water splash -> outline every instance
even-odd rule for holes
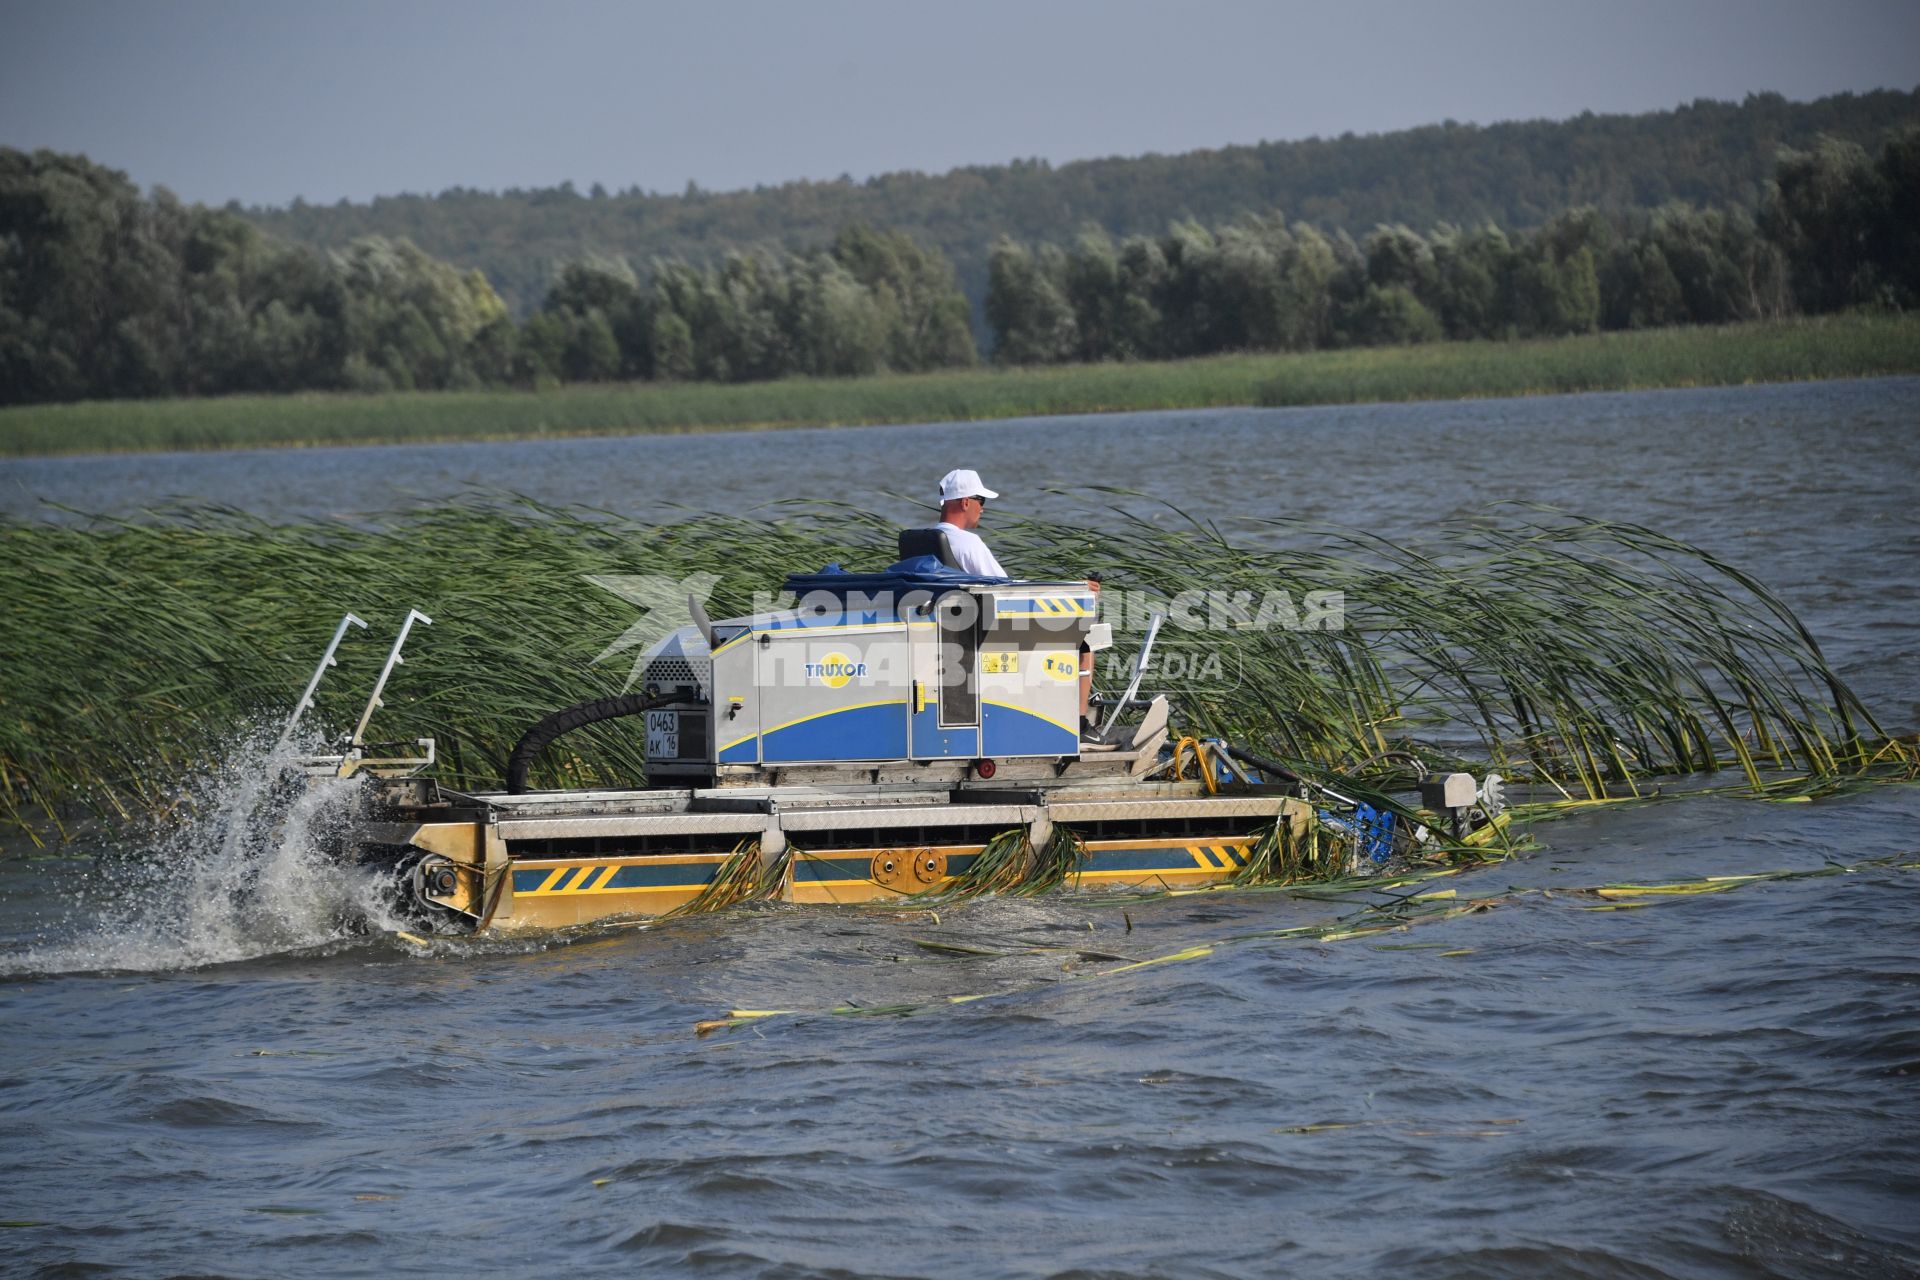
[[[97,970],[144,971],[179,969],[297,952],[404,927],[394,908],[386,875],[348,864],[336,856],[360,786],[353,780],[304,778],[297,761],[314,743],[276,742],[277,733],[262,729],[237,738],[215,769],[183,783],[169,823],[122,849],[94,858],[64,902],[67,924],[36,944],[0,958],[0,973],[54,973]]]

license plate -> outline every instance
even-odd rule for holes
[[[648,711],[646,715],[646,756],[651,759],[671,759],[679,756],[679,713],[674,711]]]

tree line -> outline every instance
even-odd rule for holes
[[[844,227],[828,249],[807,253],[734,253],[707,269],[680,262],[655,262],[643,281],[624,260],[595,257],[567,264],[522,333],[522,378],[591,381],[626,379],[748,381],[793,376],[861,376],[886,370],[911,372],[976,363],[968,306],[946,258],[902,233]]]
[[[1734,103],[1701,99],[1666,111],[1473,125],[1450,121],[1394,132],[1229,146],[1180,154],[1103,158],[1059,164],[1033,159],[929,174],[910,171],[714,192],[674,178],[656,190],[572,184],[495,192],[468,189],[243,211],[256,226],[322,250],[368,235],[410,239],[435,257],[483,270],[518,318],[537,310],[558,264],[599,253],[643,264],[657,259],[716,264],[729,250],[758,245],[821,245],[853,223],[905,231],[951,258],[976,311],[985,294],[988,248],[1001,233],[1027,243],[1073,241],[1084,224],[1098,225],[1115,237],[1158,234],[1177,220],[1216,225],[1275,208],[1330,232],[1342,228],[1359,238],[1376,225],[1536,227],[1568,208],[1590,206],[1611,217],[1680,200],[1701,208],[1757,210],[1779,148],[1812,149],[1823,135],[1875,148],[1891,130],[1920,121],[1920,90],[1885,90],[1795,102],[1767,92]]]
[[[162,187],[145,199],[125,175],[74,156],[0,149],[0,401],[18,402],[327,389],[447,388],[493,384],[509,376],[517,332],[504,303],[478,270],[459,270],[404,241],[369,236],[328,254],[273,239],[233,213],[180,202]]]
[[[453,389],[623,378],[740,381],[794,375],[847,376],[975,363],[968,307],[946,258],[900,233],[845,227],[827,250],[735,254],[710,267],[654,262],[643,280],[622,260],[595,257],[569,263],[557,275],[540,310],[520,325],[482,273],[436,260],[407,240],[364,235],[341,250],[320,251],[269,237],[234,212],[184,204],[162,188],[145,199],[125,175],[76,156],[0,149],[0,403],[286,391]]]
[[[1276,215],[1246,217],[1213,229],[1182,221],[1162,236],[1115,239],[1091,227],[1072,249],[1000,239],[991,249],[985,306],[998,360],[1026,364],[1127,359],[1167,359],[1229,351],[1294,350],[1430,341],[1548,336],[1683,324],[1713,324],[1858,307],[1909,309],[1920,299],[1920,127],[1889,138],[1876,157],[1854,144],[1827,139],[1812,150],[1782,152],[1757,215],[1671,203],[1651,212],[1607,216],[1590,207],[1563,212],[1531,232],[1441,225],[1423,235],[1403,225],[1378,227],[1361,241]]]
[[[485,276],[433,258],[407,240],[368,235],[326,252],[268,237],[234,211],[184,204],[160,188],[147,198],[122,174],[77,157],[0,149],[0,403],[301,390],[441,389],[623,379],[745,381],[797,375],[838,377],[975,364],[968,305],[947,256],[902,231],[847,225],[823,249],[734,252],[711,264],[584,255],[557,271],[538,310],[518,323]],[[1874,152],[1836,138],[1780,154],[1756,212],[1669,203],[1649,212],[1563,211],[1536,228],[1382,225],[1360,239],[1277,213],[1244,216],[1212,228],[1184,219],[1160,235],[1118,238],[1091,226],[1070,249],[1000,237],[990,248],[983,314],[1000,363],[1173,358],[1221,352],[1564,334],[1920,303],[1920,126],[1898,131]]]

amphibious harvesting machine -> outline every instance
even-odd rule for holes
[[[1166,695],[1142,695],[1159,620],[1149,630],[1122,695],[1094,700],[1099,726],[1082,723],[1081,655],[1112,643],[1088,581],[984,579],[954,570],[941,531],[903,532],[898,562],[876,575],[828,569],[787,579],[797,607],[714,622],[690,599],[691,623],[661,640],[645,658],[640,692],[583,704],[544,718],[515,747],[504,792],[460,793],[422,774],[435,755],[382,756],[364,732],[418,613],[407,616],[358,727],[341,751],[303,760],[308,775],[364,779],[350,856],[391,871],[401,901],[435,928],[453,933],[543,930],[623,917],[655,916],[758,898],[797,903],[885,903],[983,889],[1176,888],[1249,877],[1279,855],[1336,845],[1345,863],[1367,866],[1440,832],[1452,838],[1483,839],[1498,827],[1499,787],[1457,773],[1426,781],[1420,822],[1352,799],[1224,742],[1178,737]],[[630,790],[530,790],[526,782],[537,755],[568,730],[619,717],[644,734],[646,780]],[[293,714],[304,711],[354,615],[346,616]]]

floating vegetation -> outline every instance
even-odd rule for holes
[[[1413,547],[1346,530],[1269,522],[1259,533],[1286,550],[1250,549],[1209,523],[1166,510],[1106,516],[1102,529],[996,515],[995,552],[1032,573],[1101,571],[1124,663],[1151,607],[1222,626],[1178,638],[1220,658],[1227,680],[1167,681],[1185,730],[1248,745],[1368,797],[1406,783],[1404,752],[1532,781],[1574,798],[1638,793],[1649,776],[1733,768],[1752,791],[1783,800],[1824,793],[1874,765],[1913,771],[1915,743],[1891,739],[1829,666],[1808,630],[1760,582],[1709,553],[1640,527],[1508,505]],[[238,727],[283,718],[344,608],[389,629],[416,604],[435,618],[413,641],[370,729],[375,737],[438,739],[440,779],[462,789],[497,787],[517,736],[545,713],[620,689],[636,653],[608,654],[639,611],[591,579],[624,574],[713,580],[712,616],[745,613],[786,574],[830,562],[877,567],[893,558],[894,522],[847,506],[792,506],[764,519],[702,513],[655,524],[477,494],[473,501],[365,522],[276,523],[209,506],[159,511],[140,521],[0,522],[1,649],[9,658],[0,704],[0,815],[31,829],[55,828],[81,807],[112,821],[165,813],[182,802],[180,780],[212,769]],[[540,762],[536,786],[634,785],[644,778],[644,742],[629,721],[588,726]],[[965,891],[998,891],[1071,873],[1073,850],[1004,841],[976,862]],[[355,634],[320,690],[312,725],[353,724],[387,643]],[[1250,626],[1240,601],[1304,601],[1312,591],[1339,596],[1341,626]],[[1252,879],[1324,856],[1312,849],[1274,847]]]
[[[1070,958],[1064,975],[1046,981],[1100,981],[1158,966],[1207,959],[1230,947],[1300,942],[1329,943],[1375,937],[1499,908],[1524,898],[1561,898],[1629,893],[1672,903],[1704,893],[1728,892],[1767,883],[1854,874],[1870,868],[1920,869],[1914,853],[1904,853],[1847,864],[1831,863],[1817,868],[1761,872],[1649,885],[1605,885],[1575,888],[1508,889],[1498,894],[1462,899],[1452,892],[1411,895],[1367,903],[1331,919],[1303,925],[1243,932],[1159,955],[1102,968],[1072,968],[1071,960],[1085,955],[1084,949],[1070,943],[1005,949],[927,939],[912,940],[923,949],[960,957],[994,958],[1054,953]],[[886,1005],[845,1004],[817,1009],[732,1009],[723,1017],[700,1021],[692,1029],[700,1036],[765,1020],[786,1017],[900,1017],[988,999],[1016,996],[1036,988],[1036,983],[1028,982],[1001,989]],[[1455,947],[1439,952],[1444,957],[1473,955],[1474,947]],[[1427,871],[1400,878],[1402,883],[1448,872]],[[1381,888],[1377,881],[1351,886],[1356,890]],[[1421,945],[1371,943],[1377,949]],[[1317,894],[1292,890],[1292,897],[1317,898]],[[1584,910],[1617,909],[1617,903],[1608,905]]]

